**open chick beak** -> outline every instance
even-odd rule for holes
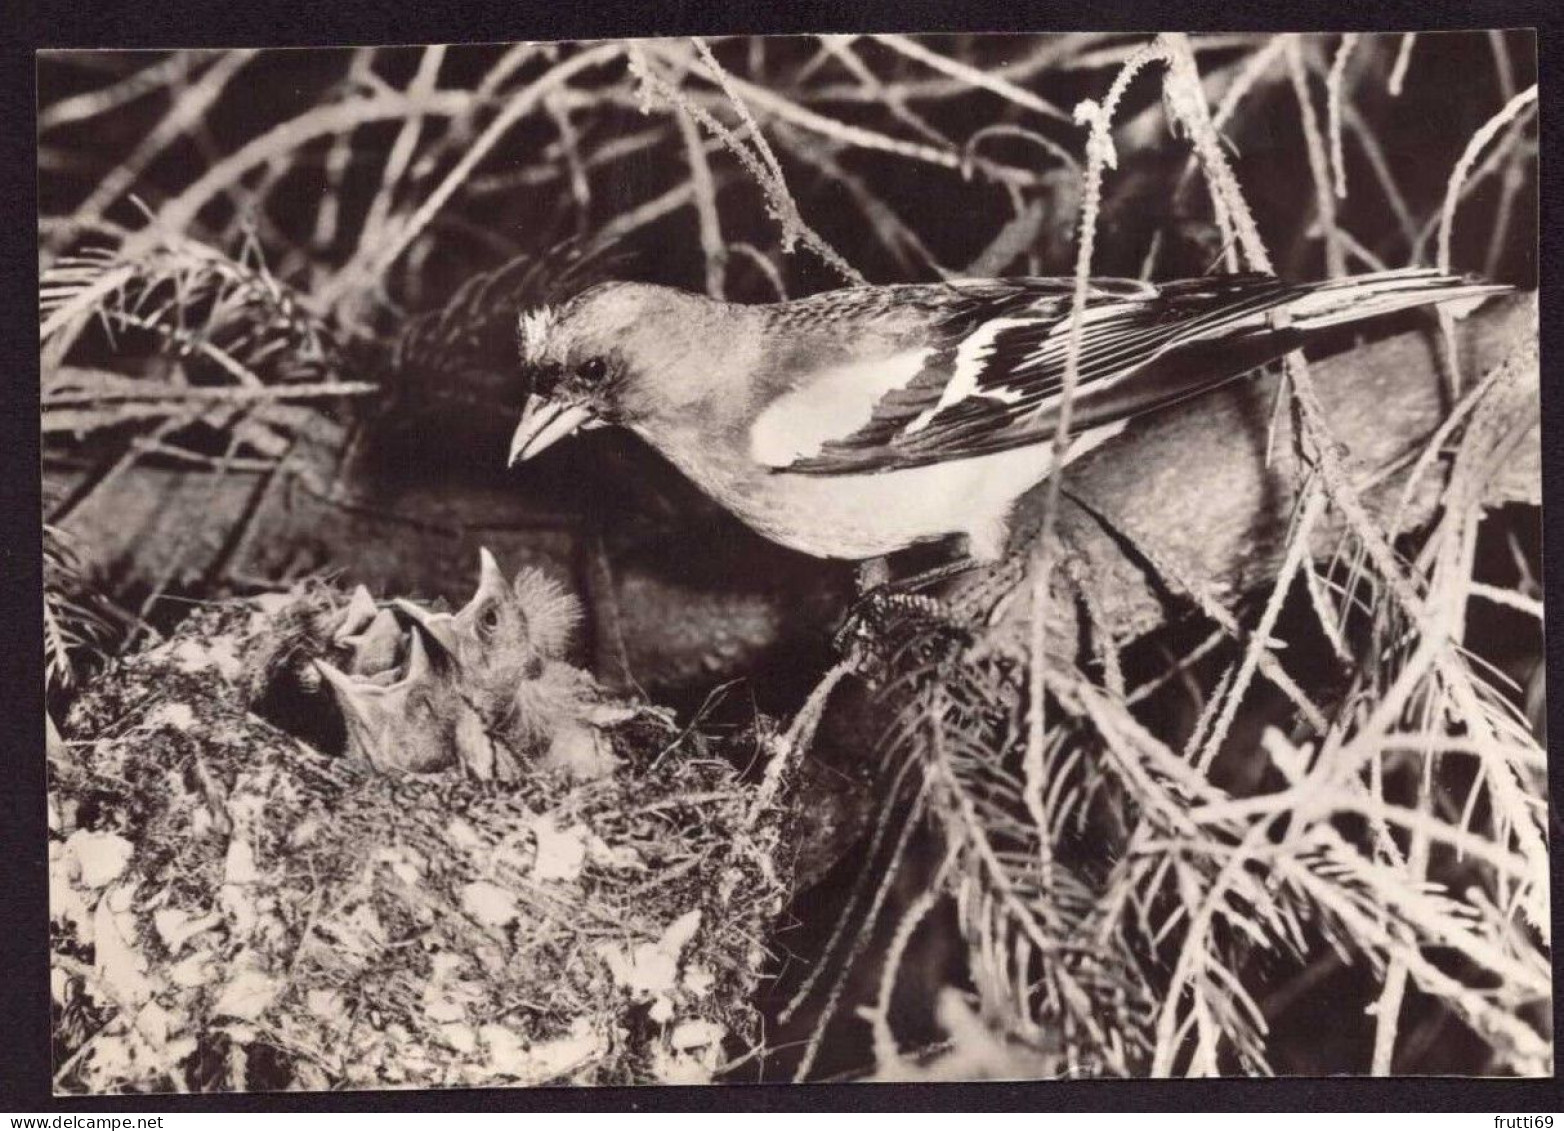
[[[508,466],[530,459],[560,440],[576,432],[598,426],[601,422],[585,407],[553,400],[535,394],[528,397],[510,444]]]
[[[409,601],[398,598],[393,600],[393,607],[403,614],[416,638],[421,638],[426,652],[443,656],[455,656],[458,647],[451,613],[434,613]]]

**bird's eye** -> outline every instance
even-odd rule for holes
[[[577,374],[584,382],[595,383],[602,380],[607,374],[607,363],[602,357],[592,357],[583,361],[577,368]]]
[[[500,610],[496,604],[491,603],[485,606],[479,615],[478,622],[480,633],[487,638],[498,628],[500,620]]]

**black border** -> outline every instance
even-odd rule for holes
[[[1134,30],[1413,30],[1532,26],[1539,34],[1542,145],[1540,210],[1542,313],[1545,539],[1550,548],[1564,546],[1564,392],[1560,392],[1560,253],[1560,51],[1564,6],[1556,0],[1291,0],[1284,6],[1257,0],[1107,0],[1021,4],[1014,0],[827,0],[564,4],[497,0],[477,3],[395,0],[252,0],[251,4],[150,0],[79,3],[26,1],[0,21],[0,111],[3,303],[0,307],[0,636],[0,1095],[0,1110],[19,1114],[125,1112],[768,1110],[905,1111],[937,1110],[1130,1111],[1188,1110],[1471,1111],[1510,1115],[1564,1110],[1558,1081],[1363,1079],[1077,1082],[1013,1084],[496,1090],[112,1098],[55,1100],[49,1094],[45,785],[42,730],[41,585],[37,395],[35,104],[33,51],[68,47],[301,46],[587,38],[638,35],[859,31]],[[1564,568],[1555,551],[1544,560],[1550,620],[1558,611]],[[1564,632],[1547,641],[1550,680],[1564,688]],[[1564,736],[1564,695],[1554,695],[1549,706],[1550,733]],[[1561,854],[1552,863],[1554,922],[1560,923]],[[1556,833],[1564,773],[1551,778]],[[1555,984],[1564,965],[1555,954]]]

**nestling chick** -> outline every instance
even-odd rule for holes
[[[362,587],[356,590],[332,633],[333,644],[350,652],[344,670],[320,658],[313,665],[337,703],[346,727],[348,756],[384,772],[424,772],[459,764],[484,779],[513,779],[534,761],[579,777],[601,776],[614,768],[612,752],[602,728],[624,720],[633,713],[608,701],[590,674],[563,661],[581,609],[573,597],[539,570],[524,570],[509,584],[491,553],[480,550],[480,581],[473,598],[457,613],[437,613],[401,599],[381,608]]]
[[[407,637],[405,666],[398,672],[393,669],[350,674],[321,659],[314,663],[337,703],[346,726],[348,757],[383,772],[425,772],[451,766],[457,720],[463,708],[448,652],[419,624],[414,624]],[[377,640],[371,662],[381,659],[381,648]],[[363,669],[358,662],[349,667]]]
[[[398,609],[435,639],[453,660],[454,684],[462,700],[453,735],[458,759],[478,777],[514,777],[523,763],[534,759],[578,777],[596,777],[613,770],[612,752],[600,728],[628,717],[629,712],[609,702],[590,674],[563,661],[580,614],[579,603],[559,585],[537,570],[521,570],[514,583],[508,583],[491,553],[480,550],[480,582],[472,600],[455,614],[432,614],[408,602],[397,602]]]
[[[1053,471],[1054,438],[1060,422],[1074,280],[1021,278],[940,284],[854,287],[778,304],[739,306],[656,285],[601,283],[562,305],[525,313],[520,319],[520,351],[530,390],[510,447],[511,464],[531,458],[568,434],[611,423],[630,428],[658,450],[715,500],[774,541],[822,558],[867,559],[954,534],[965,536],[971,557],[992,561],[1005,551],[1015,500]],[[1295,285],[1261,274],[1214,276],[1155,285],[1131,280],[1094,279],[1085,306],[1066,462],[1117,434],[1130,418],[1200,393],[1282,357],[1323,330],[1416,306],[1477,298],[1505,290],[1418,268]]]
[[[398,600],[395,606],[410,618],[423,624],[454,655],[465,694],[475,702],[490,702],[508,698],[521,681],[537,679],[542,672],[544,656],[561,657],[579,612],[574,600],[540,574],[525,570],[523,576],[543,579],[529,594],[530,604],[508,583],[490,551],[480,548],[480,577],[475,594],[457,614],[433,614],[410,602]]]

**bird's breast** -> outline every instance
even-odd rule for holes
[[[745,445],[692,435],[684,442],[669,444],[666,437],[646,437],[705,493],[767,538],[812,556],[856,560],[882,556],[913,545],[957,534],[968,535],[976,545],[1002,541],[1005,522],[1016,498],[1047,475],[1052,462],[1050,445],[1040,444],[990,455],[885,472],[821,476],[769,470],[754,461]]]

